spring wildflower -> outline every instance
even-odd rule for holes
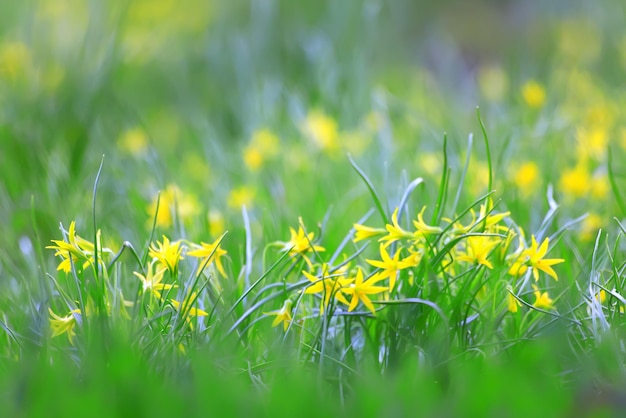
[[[312,244],[315,236],[314,232],[305,233],[305,231],[302,225],[302,219],[300,218],[300,223],[297,233],[295,229],[290,227],[290,240],[286,242],[279,242],[282,252],[288,251],[290,256],[293,257],[301,254],[307,263],[311,267],[311,261],[306,255],[306,253],[313,252],[321,252],[325,251],[325,248],[321,246]]]
[[[180,241],[171,242],[166,236],[163,236],[162,242],[152,243],[149,250],[149,256],[157,260],[161,266],[167,268],[173,275],[177,270],[179,261],[183,259],[182,252],[183,249]]]
[[[59,335],[67,334],[68,340],[73,345],[73,339],[76,335],[74,330],[77,322],[77,315],[81,315],[80,309],[76,309],[71,311],[67,316],[61,317],[57,315],[49,308],[48,309],[50,316],[49,322],[52,333],[52,337],[61,336]]]
[[[588,192],[591,186],[591,176],[584,164],[578,164],[576,167],[569,169],[563,171],[559,181],[559,188],[567,197],[576,198],[584,197]]]
[[[358,224],[353,224],[353,228],[355,229],[355,235],[353,241],[356,242],[369,239],[377,236],[384,235],[386,231],[385,229],[369,227],[364,225]]]
[[[399,240],[404,239],[408,239],[415,238],[414,234],[410,232],[405,230],[399,225],[398,220],[398,214],[399,208],[396,208],[392,215],[392,224],[387,224],[386,227],[388,234],[380,239],[379,241],[386,241],[387,245]]]
[[[552,277],[556,280],[558,280],[558,276],[551,266],[566,261],[563,259],[544,259],[548,249],[549,243],[549,238],[546,238],[539,246],[533,234],[532,237],[532,243],[530,248],[523,250],[514,262],[508,272],[516,277],[525,273],[529,267],[533,269],[533,275],[536,282],[539,278],[539,269]]]
[[[167,228],[171,227],[173,223],[175,213],[181,220],[185,221],[194,217],[200,212],[200,205],[196,196],[191,193],[184,193],[176,184],[171,184],[159,195],[155,196],[148,207],[148,213],[150,218],[149,225],[152,226],[152,220],[156,217],[156,225],[160,227]]]
[[[364,280],[362,269],[358,269],[353,283],[350,284],[344,291],[345,294],[352,295],[352,298],[348,308],[349,313],[354,310],[360,301],[375,315],[375,309],[369,298],[369,295],[378,294],[387,290],[386,287],[375,286],[374,284],[381,280],[381,279],[375,276],[365,281]]]
[[[540,178],[540,173],[539,168],[536,163],[530,161],[521,164],[515,171],[513,175],[513,182],[520,191],[522,195],[530,195],[533,191],[537,189],[538,182]]]
[[[303,275],[313,283],[305,289],[304,294],[313,294],[322,293],[322,303],[320,307],[320,315],[323,315],[324,311],[328,306],[332,297],[333,297],[345,305],[350,305],[344,295],[346,288],[352,283],[354,279],[345,278],[347,268],[338,269],[330,275],[329,270],[329,264],[323,263],[321,270],[320,278],[308,272],[302,271]]]
[[[227,277],[222,263],[221,258],[227,254],[227,251],[219,247],[219,239],[213,243],[209,244],[202,242],[200,246],[194,245],[194,250],[187,252],[187,255],[192,257],[201,258],[199,265],[199,269],[205,267],[214,262],[219,273],[224,277]]]
[[[320,111],[311,111],[307,116],[303,126],[303,131],[314,144],[321,150],[330,154],[338,150],[339,146],[338,139],[339,134],[337,124],[335,120]]]
[[[75,227],[75,221],[71,221],[67,235],[68,242],[60,240],[51,240],[55,245],[45,247],[48,249],[56,250],[55,256],[60,255],[63,259],[56,269],[61,270],[68,274],[71,270],[72,263],[76,264],[79,260],[83,262],[82,269],[86,268],[94,263],[94,256],[95,248],[93,243],[82,238],[76,234]],[[111,250],[107,249],[102,249],[101,245],[98,245],[99,251],[111,252]],[[98,242],[100,238],[100,232],[98,229],[97,236]],[[100,254],[100,260],[102,259]]]
[[[540,309],[551,309],[553,306],[553,300],[549,296],[548,292],[544,292],[542,293],[536,285],[532,285],[534,292],[535,300],[533,306]]]
[[[377,268],[382,269],[382,271],[378,273],[378,280],[383,280],[389,277],[389,291],[394,290],[397,273],[401,270],[400,259],[400,252],[398,249],[392,258],[383,244],[380,244],[380,255],[382,260],[372,260],[366,259],[366,262]]]
[[[208,227],[210,234],[214,236],[218,236],[222,235],[225,231],[225,221],[224,216],[219,210],[211,209],[207,214]]]
[[[250,187],[246,186],[241,186],[231,190],[228,197],[227,202],[228,206],[233,209],[240,209],[245,206],[248,209],[252,208],[256,194],[254,189]]]
[[[491,236],[468,236],[465,241],[465,252],[460,252],[456,258],[461,261],[465,261],[482,265],[490,269],[493,269],[493,265],[487,258],[491,252],[500,242],[500,241]]]
[[[512,289],[508,289],[507,294],[507,307],[509,312],[514,313],[518,312],[518,309],[521,304],[517,298],[516,298],[512,292]]]
[[[18,42],[3,42],[0,46],[0,77],[5,77],[11,81],[15,81],[20,78],[32,67],[32,55],[30,49],[24,43]]]
[[[529,107],[534,108],[539,108],[543,106],[545,102],[546,98],[546,93],[543,87],[537,81],[531,80],[523,85],[522,90],[522,95],[524,100]]]
[[[191,317],[195,317],[208,316],[208,312],[190,305],[196,303],[198,297],[196,292],[191,292],[182,302],[182,303],[176,300],[170,300],[171,305],[182,315],[184,315],[186,321],[190,326],[193,331],[193,325]]]
[[[148,137],[143,129],[137,127],[135,128],[129,129],[122,133],[117,142],[118,148],[123,152],[131,155],[136,158],[145,154],[148,149]]]
[[[178,286],[173,285],[161,283],[164,274],[167,269],[166,267],[161,267],[155,273],[154,269],[155,261],[153,260],[148,266],[146,275],[141,274],[137,272],[132,273],[141,280],[142,284],[142,288],[144,293],[148,292],[155,296],[157,299],[161,299],[161,291],[167,291]]]
[[[504,98],[509,86],[508,78],[506,73],[500,66],[492,65],[481,68],[478,74],[478,85],[481,93],[488,101],[500,101]]]
[[[442,228],[438,227],[431,226],[426,224],[423,218],[423,215],[426,209],[426,206],[424,206],[417,216],[417,220],[414,220],[413,223],[416,230],[414,234],[416,237],[420,237],[435,234],[442,233]]]
[[[264,312],[265,315],[274,315],[276,316],[272,324],[272,327],[276,327],[282,323],[284,331],[287,331],[289,325],[292,321],[292,316],[291,312],[292,300],[287,299],[280,310],[272,312]]]

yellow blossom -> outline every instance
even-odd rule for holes
[[[179,261],[183,259],[182,252],[183,249],[180,241],[171,242],[166,236],[162,236],[162,242],[152,243],[149,249],[149,256],[157,260],[162,267],[167,268],[174,275],[177,271]]]
[[[426,209],[426,206],[424,206],[417,216],[417,220],[414,220],[413,223],[415,230],[414,235],[419,238],[424,236],[441,233],[442,229],[438,227],[431,226],[426,224],[423,218],[423,215]]]
[[[0,45],[0,77],[5,77],[11,81],[15,81],[20,78],[23,78],[32,65],[32,57],[30,49],[23,42],[5,42]]]
[[[465,261],[478,264],[483,265],[490,269],[493,269],[493,265],[487,258],[491,252],[501,241],[491,236],[468,236],[465,241],[465,252],[459,252],[456,258],[460,261]]]
[[[168,268],[162,267],[155,272],[154,267],[154,259],[148,266],[146,275],[141,274],[137,272],[132,273],[141,280],[142,284],[142,289],[144,293],[148,292],[155,296],[157,299],[161,299],[161,291],[167,291],[178,286],[173,285],[161,283],[164,273]]]
[[[193,323],[191,317],[209,316],[207,312],[201,309],[192,306],[192,304],[196,303],[198,296],[196,292],[191,292],[182,302],[182,303],[176,300],[170,300],[171,305],[182,315],[184,316],[186,321],[189,325],[193,331]]]
[[[250,142],[251,146],[257,150],[263,156],[270,158],[275,156],[279,153],[280,149],[280,142],[278,137],[272,132],[268,129],[260,129],[253,134]]]
[[[117,142],[118,147],[120,150],[137,158],[145,154],[148,148],[148,138],[144,130],[136,126],[135,128],[129,129],[122,133]]]
[[[598,214],[594,212],[590,212],[586,218],[582,221],[580,229],[580,236],[581,240],[586,241],[591,241],[595,239],[598,231],[604,224],[603,218]]]
[[[67,316],[61,317],[57,315],[49,308],[48,309],[50,316],[49,320],[50,326],[52,333],[52,337],[61,336],[59,335],[67,334],[68,341],[73,345],[73,339],[76,335],[74,330],[76,326],[77,322],[77,316],[81,315],[80,309],[75,309],[71,311]]]
[[[331,154],[338,150],[339,146],[338,139],[339,134],[336,121],[327,115],[317,110],[315,110],[310,112],[307,116],[303,126],[303,129],[305,133],[314,144],[323,151]]]
[[[357,224],[353,224],[353,228],[355,229],[355,235],[353,241],[357,242],[379,236],[384,235],[386,231],[385,229],[368,227],[368,226]]]
[[[509,86],[508,78],[506,72],[499,66],[488,66],[481,68],[478,74],[478,85],[481,93],[488,101],[501,101],[506,94]]]
[[[390,293],[394,289],[396,280],[397,274],[403,267],[400,260],[400,252],[398,249],[392,258],[386,250],[385,245],[381,244],[380,247],[380,252],[381,260],[372,260],[366,259],[366,262],[373,266],[382,270],[382,271],[378,273],[378,280],[383,280],[389,277],[389,289]]]
[[[156,225],[160,227],[169,228],[173,222],[173,215],[175,214],[184,221],[191,219],[197,215],[200,211],[200,205],[196,196],[191,193],[184,193],[176,184],[170,184],[159,196],[155,196],[148,208],[148,212],[150,217],[150,225],[156,214]],[[158,214],[156,213],[157,207],[158,203]]]
[[[537,286],[533,284],[532,286],[534,291],[535,300],[533,306],[540,309],[551,309],[553,306],[553,300],[549,296],[548,292],[541,292]]]
[[[517,298],[513,295],[512,290],[513,289],[509,289],[507,292],[507,308],[509,312],[515,313],[518,311],[518,307],[522,305],[521,304]]]
[[[262,166],[263,162],[263,156],[261,152],[256,148],[251,146],[247,146],[243,152],[243,159],[245,164],[250,171],[256,171]]]
[[[248,209],[252,208],[254,203],[255,193],[254,189],[250,187],[246,186],[241,186],[231,190],[229,194],[227,203],[230,208],[235,209],[240,209],[244,206]]]
[[[365,281],[364,280],[363,271],[359,268],[354,279],[354,282],[349,285],[343,292],[349,295],[353,295],[348,308],[349,313],[354,310],[360,301],[375,315],[375,309],[369,298],[369,295],[378,294],[387,290],[386,287],[375,286],[374,284],[381,280],[375,276]]]
[[[567,196],[573,198],[577,198],[584,197],[588,192],[591,186],[591,177],[587,168],[583,164],[579,164],[574,168],[568,169],[563,172],[560,178],[559,185],[562,192]]]
[[[209,231],[213,236],[219,236],[223,234],[225,230],[225,222],[223,214],[217,210],[213,209],[208,212],[207,216]]]
[[[282,323],[284,331],[287,331],[289,325],[292,321],[292,316],[291,312],[292,300],[287,299],[280,310],[272,312],[264,312],[265,315],[274,315],[276,316],[272,324],[272,327],[276,327]]]
[[[525,162],[516,169],[513,175],[513,182],[523,195],[528,195],[537,189],[538,183],[540,183],[540,174],[539,167],[533,162]]]
[[[534,80],[530,80],[523,85],[522,90],[522,95],[525,102],[529,107],[534,108],[539,108],[543,106],[545,102],[546,98],[546,94],[543,86]]]
[[[219,247],[219,239],[213,243],[209,244],[201,242],[200,246],[194,245],[194,250],[186,252],[188,256],[200,258],[199,268],[202,268],[214,262],[217,269],[222,276],[227,277],[222,263],[221,258],[227,254],[227,251]]]
[[[595,175],[591,180],[590,188],[591,196],[596,199],[604,199],[608,196],[610,189],[610,185],[609,180],[607,175],[603,173],[604,174]]]
[[[532,242],[531,247],[522,251],[521,255],[517,256],[509,270],[510,274],[517,276],[524,274],[530,266],[533,270],[533,275],[536,282],[539,277],[539,269],[552,277],[556,280],[558,280],[558,276],[551,266],[566,261],[563,259],[544,259],[545,256],[548,250],[549,242],[549,238],[546,238],[540,246],[536,240],[534,235],[531,236]]]
[[[57,270],[61,270],[68,274],[71,270],[71,266],[79,261],[83,261],[82,268],[83,270],[94,263],[95,247],[93,243],[77,235],[75,231],[75,221],[71,221],[68,232],[68,242],[59,240],[51,240],[55,245],[45,247],[48,249],[56,250],[55,256],[61,255],[63,261],[58,265]],[[99,260],[102,263],[102,252],[112,252],[110,249],[101,247],[100,240],[101,233],[99,229],[97,233]]]
[[[385,226],[388,233],[386,236],[382,237],[379,241],[386,241],[388,245],[398,240],[414,238],[414,234],[410,232],[405,230],[399,225],[398,220],[398,214],[399,208],[396,208],[392,215],[392,224],[388,224]]]
[[[591,129],[579,128],[577,132],[577,152],[579,159],[584,160],[588,158],[599,160],[605,156],[608,144],[608,133],[604,126],[596,126]]]
[[[350,305],[344,295],[346,288],[353,282],[354,278],[346,278],[346,268],[339,269],[329,274],[329,265],[324,263],[321,268],[321,273],[319,277],[302,270],[303,275],[313,283],[305,289],[304,294],[313,294],[322,293],[322,302],[320,308],[320,315],[322,315],[329,304],[332,297],[346,305]]]
[[[290,227],[290,240],[286,242],[278,242],[282,246],[281,251],[288,251],[290,256],[302,255],[310,266],[310,262],[305,254],[309,252],[321,252],[325,251],[325,248],[321,246],[312,244],[315,236],[314,232],[305,233],[302,223],[302,219],[300,218],[300,223],[297,233],[295,229]]]

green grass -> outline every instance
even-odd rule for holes
[[[0,213],[4,217],[0,238],[0,386],[6,416],[292,416],[296,415],[397,416],[617,416],[624,403],[625,274],[623,202],[626,138],[622,75],[626,65],[624,6],[616,0],[591,13],[581,1],[554,6],[515,2],[511,9],[477,1],[470,13],[460,2],[414,4],[410,2],[217,2],[154,0],[32,2],[0,5]]]

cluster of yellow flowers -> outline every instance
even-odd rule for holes
[[[478,214],[472,209],[469,223],[463,224],[460,217],[454,220],[443,218],[443,226],[431,226],[424,220],[425,206],[417,215],[410,229],[404,229],[399,220],[400,209],[396,208],[391,217],[391,222],[381,229],[354,223],[354,242],[378,240],[379,258],[365,259],[365,265],[350,266],[351,260],[335,266],[325,262],[313,263],[308,255],[321,253],[326,249],[314,243],[314,233],[306,233],[301,223],[298,232],[291,228],[291,239],[283,243],[281,249],[294,258],[302,257],[308,269],[300,272],[310,282],[298,296],[305,294],[317,295],[320,300],[319,314],[323,316],[330,306],[338,307],[344,304],[346,312],[352,312],[361,304],[374,315],[377,311],[371,298],[376,294],[385,301],[416,295],[426,296],[427,271],[434,271],[445,289],[455,296],[462,288],[453,282],[464,276],[466,281],[485,268],[492,279],[482,283],[476,297],[479,299],[490,292],[501,301],[501,308],[516,314],[522,303],[538,309],[554,309],[553,302],[548,293],[537,286],[541,271],[557,281],[558,277],[552,266],[565,261],[559,258],[546,258],[550,241],[547,237],[539,243],[533,234],[528,245],[523,230],[512,223],[509,212],[495,213],[490,201],[481,206]],[[293,300],[288,298],[281,310],[269,314],[276,315],[274,326],[281,324],[287,329],[295,314],[292,310]],[[531,302],[524,301],[531,288],[535,299]],[[512,244],[517,237],[519,243],[516,249]],[[535,280],[529,287],[530,274]]]
[[[87,315],[97,312],[97,305],[106,307],[106,315],[111,316],[115,314],[126,319],[131,318],[127,310],[140,304],[150,306],[150,312],[162,312],[170,307],[182,317],[192,330],[194,326],[192,318],[207,316],[207,312],[198,307],[199,301],[198,292],[194,290],[194,283],[186,289],[184,295],[175,295],[172,290],[180,288],[179,262],[186,256],[198,259],[196,279],[203,274],[212,278],[218,274],[222,277],[227,277],[222,259],[228,253],[220,247],[221,238],[212,243],[202,242],[198,244],[184,240],[172,241],[164,235],[161,240],[151,244],[148,253],[150,261],[141,271],[132,272],[141,282],[140,292],[134,296],[134,300],[125,300],[121,287],[114,286],[110,278],[113,264],[118,260],[124,248],[132,247],[128,242],[116,256],[111,249],[101,247],[99,230],[97,234],[97,245],[77,235],[75,223],[73,220],[64,240],[53,240],[53,245],[46,247],[56,251],[54,255],[62,257],[57,269],[67,274],[72,273],[85,283],[85,276],[91,266],[95,277],[99,277],[106,284],[101,287],[98,304],[93,298],[93,294],[89,293],[89,299],[78,302],[64,296],[64,301],[70,312],[64,316],[58,315],[50,308],[50,326],[53,337],[66,334],[72,344],[76,326],[81,323],[83,313]],[[215,279],[210,282],[220,290],[219,280]],[[67,296],[66,289],[58,293]]]

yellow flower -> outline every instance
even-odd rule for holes
[[[380,249],[381,260],[372,260],[366,259],[366,262],[373,266],[383,270],[377,274],[379,280],[383,280],[389,277],[389,289],[390,293],[394,289],[396,280],[397,274],[403,267],[400,260],[400,250],[397,250],[393,257],[390,256],[386,249],[385,245],[381,244]]]
[[[590,191],[592,196],[596,199],[604,199],[608,196],[610,189],[610,185],[607,174],[601,174],[594,176],[591,180]]]
[[[584,197],[588,192],[591,186],[591,178],[588,170],[583,164],[579,164],[575,168],[566,170],[562,174],[559,183],[561,191],[569,197],[577,198]]]
[[[57,315],[49,308],[48,309],[50,316],[49,321],[52,332],[52,338],[60,335],[67,334],[68,340],[73,345],[73,338],[76,335],[74,330],[77,322],[77,316],[82,314],[79,308],[71,311],[67,316],[61,317]]]
[[[539,246],[533,234],[532,236],[532,243],[530,248],[523,250],[521,254],[514,262],[509,271],[510,274],[517,276],[525,273],[530,266],[533,270],[533,276],[537,282],[539,275],[538,271],[540,270],[548,274],[556,280],[558,280],[558,276],[551,266],[566,261],[563,259],[543,259],[547,252],[549,243],[549,238],[546,238]]]
[[[456,258],[460,261],[465,261],[478,264],[483,265],[492,270],[493,266],[487,258],[496,245],[501,241],[490,236],[468,236],[465,241],[465,252],[463,253],[459,252]]]
[[[541,309],[551,309],[553,306],[553,300],[549,296],[548,292],[541,292],[536,285],[532,285],[534,291],[535,301],[533,304],[534,307]]]
[[[148,292],[155,296],[157,299],[161,299],[161,291],[167,291],[178,286],[174,285],[161,283],[164,273],[168,268],[163,267],[156,271],[156,274],[154,271],[154,264],[155,264],[154,260],[148,266],[146,275],[141,274],[137,272],[132,273],[141,280],[142,284],[142,289],[144,293]]]
[[[380,278],[375,276],[365,281],[364,282],[363,271],[359,268],[354,279],[354,282],[349,285],[344,291],[345,294],[352,295],[352,298],[348,308],[349,313],[354,310],[360,301],[375,315],[375,309],[369,298],[369,295],[382,293],[388,289],[386,287],[374,286],[374,284],[381,280]]]
[[[379,241],[386,241],[388,245],[398,240],[415,238],[414,234],[410,232],[405,230],[399,225],[398,220],[398,214],[399,208],[396,208],[392,215],[392,224],[388,224],[385,226],[388,233],[386,236],[382,237]]]
[[[187,221],[200,213],[200,205],[196,196],[191,193],[184,193],[179,187],[174,184],[170,184],[159,196],[155,196],[148,208],[150,219],[149,225],[152,226],[152,221],[156,215],[156,222],[157,226],[167,228],[171,227],[173,220],[173,214],[175,214],[184,221]],[[158,202],[158,215],[156,213],[157,207]]]
[[[537,187],[540,179],[540,174],[539,167],[533,162],[525,162],[518,167],[515,171],[513,175],[513,181],[517,188],[521,191],[522,195],[528,195],[532,193]]]
[[[255,192],[251,187],[245,186],[241,186],[237,188],[232,189],[228,197],[228,206],[233,209],[240,209],[244,206],[248,209],[252,208],[253,204],[254,204]]]
[[[310,261],[305,255],[305,253],[312,252],[321,252],[326,251],[324,247],[313,244],[315,232],[310,232],[306,235],[302,223],[302,219],[299,218],[300,223],[297,233],[295,229],[290,228],[290,240],[286,242],[278,242],[282,246],[281,251],[288,251],[291,257],[301,254],[304,258],[310,266]]]
[[[529,107],[534,108],[539,108],[543,106],[545,102],[546,98],[546,93],[542,85],[532,79],[523,85],[522,90],[522,95],[524,100]]]
[[[171,242],[166,236],[163,236],[162,242],[152,243],[149,249],[149,256],[157,260],[161,266],[168,269],[174,276],[177,271],[179,261],[183,259],[182,252],[183,249],[180,241]]]
[[[280,149],[280,142],[278,137],[272,132],[268,129],[261,129],[253,133],[251,140],[251,146],[257,150],[262,156],[269,157],[274,157],[279,153]]]
[[[191,294],[188,294],[186,298],[182,302],[182,303],[176,300],[170,300],[170,302],[175,309],[182,315],[184,316],[186,321],[190,326],[193,331],[193,324],[191,320],[191,317],[209,316],[207,312],[198,308],[192,306],[192,304],[196,303],[198,297],[196,292],[192,292]]]
[[[355,235],[353,241],[357,242],[368,239],[385,234],[385,229],[368,227],[368,226],[357,224],[353,224],[355,231]]]
[[[521,304],[517,298],[513,295],[512,290],[513,289],[508,289],[507,294],[507,307],[509,312],[515,313],[518,311],[518,307],[522,305]]]
[[[578,157],[582,160],[589,158],[597,159],[598,160],[603,158],[606,152],[608,144],[608,134],[605,127],[597,126],[591,129],[586,129],[580,128],[577,132],[577,151]]]
[[[20,78],[23,78],[30,69],[32,65],[32,55],[30,49],[24,43],[18,42],[5,42],[0,45],[0,77],[5,77],[11,81],[15,81]]]
[[[57,270],[62,270],[66,273],[70,273],[72,264],[76,264],[79,260],[83,262],[82,268],[84,269],[93,264],[94,262],[95,247],[93,243],[82,238],[75,233],[75,221],[71,221],[68,232],[68,242],[57,240],[50,240],[57,245],[51,246],[45,248],[56,250],[55,256],[59,255],[63,258],[62,262],[58,265]],[[100,230],[98,230],[97,235],[99,254],[99,261],[102,262],[102,252],[112,252],[107,248],[103,248],[100,244]]]
[[[339,134],[336,121],[327,115],[319,111],[315,110],[310,112],[307,116],[303,125],[303,129],[305,133],[318,148],[328,153],[333,153],[338,150],[339,146],[338,139]]]
[[[282,323],[283,325],[284,331],[287,331],[289,325],[292,321],[292,316],[291,311],[292,301],[288,299],[284,302],[283,306],[280,310],[272,312],[264,312],[265,315],[275,315],[276,317],[272,323],[272,327],[276,327]]]
[[[118,147],[120,150],[137,158],[145,154],[148,148],[148,139],[146,134],[143,129],[137,127],[125,131],[120,137],[117,142]]]
[[[602,217],[596,213],[592,212],[582,221],[580,231],[580,236],[581,240],[586,241],[590,241],[596,238],[598,230],[605,224]]]
[[[202,259],[199,264],[199,269],[207,266],[214,261],[217,269],[223,277],[227,276],[222,263],[221,258],[227,254],[227,251],[219,247],[219,239],[213,243],[209,244],[202,242],[200,246],[194,245],[194,250],[187,252],[187,255]]]
[[[488,101],[501,101],[507,92],[509,85],[507,74],[500,66],[490,66],[481,68],[478,74],[478,85],[481,93]]]
[[[322,302],[320,308],[320,315],[322,315],[329,304],[332,296],[333,298],[346,305],[350,305],[344,295],[344,293],[349,284],[351,284],[354,279],[345,277],[346,269],[345,267],[335,271],[331,274],[329,272],[329,264],[323,263],[321,270],[321,274],[319,278],[310,273],[302,270],[303,275],[313,283],[305,289],[304,294],[311,294],[322,293]]]
[[[211,234],[214,236],[219,236],[223,234],[225,230],[225,222],[223,214],[219,211],[213,209],[208,212],[207,216],[210,235]]]
[[[417,220],[413,220],[413,224],[416,230],[415,230],[414,234],[416,237],[420,237],[428,235],[442,233],[442,228],[438,227],[431,226],[426,224],[423,218],[423,215],[426,209],[426,206],[424,206],[417,216]]]
[[[263,162],[263,156],[261,152],[255,147],[251,146],[247,146],[244,150],[243,155],[243,159],[245,164],[250,171],[256,171],[262,166]]]

